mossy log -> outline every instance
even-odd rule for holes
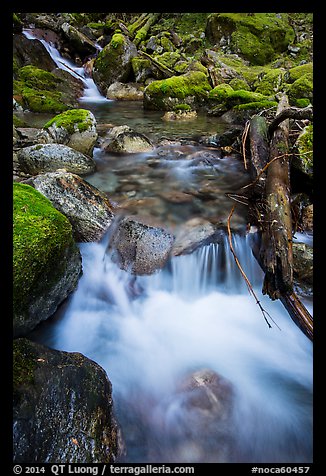
[[[150,55],[143,51],[138,53],[150,60],[153,65],[164,75],[164,78],[168,78],[180,74],[172,70]]]
[[[142,41],[146,39],[149,30],[151,26],[155,24],[159,19],[161,15],[161,13],[153,13],[151,14],[150,14],[146,22],[142,27],[138,29],[133,41],[136,46],[138,46],[141,42]]]
[[[280,299],[293,320],[309,339],[313,340],[313,322],[312,317],[293,290],[292,218],[290,204],[290,172],[288,146],[289,131],[288,98],[284,95],[280,100],[275,119],[271,124],[275,126],[267,128],[264,118],[254,115],[250,122],[249,142],[250,146],[250,173],[253,180],[251,194],[252,206],[257,218],[258,225],[261,230],[261,240],[259,248],[252,251],[265,274],[262,292],[274,300]],[[272,135],[268,143],[268,134],[272,130]]]

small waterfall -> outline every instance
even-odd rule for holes
[[[227,236],[219,243],[213,243],[202,247],[190,254],[172,258],[162,270],[151,276],[134,277],[116,267],[106,252],[109,236],[105,236],[100,243],[82,243],[80,247],[83,258],[83,274],[75,291],[60,317],[45,325],[35,339],[57,349],[80,352],[99,363],[107,372],[113,386],[113,396],[117,414],[127,446],[126,462],[220,462],[214,448],[218,429],[214,425],[189,437],[188,422],[192,416],[187,413],[177,389],[184,377],[199,369],[206,368],[226,378],[233,386],[235,398],[234,409],[229,428],[232,434],[232,450],[227,458],[227,462],[310,462],[312,455],[312,345],[293,322],[279,302],[270,300],[260,293],[261,271],[252,256],[249,241],[252,237],[233,234],[233,247],[262,304],[278,325],[268,328],[258,307],[248,292],[230,251]]]
[[[72,62],[67,59],[63,58],[58,50],[52,45],[43,39],[33,35],[30,30],[24,29],[23,33],[27,38],[32,40],[36,39],[42,43],[57,66],[57,67],[66,71],[76,78],[82,80],[84,84],[84,95],[78,99],[82,102],[108,102],[109,100],[102,95],[99,91],[95,83],[92,78],[87,76],[85,71],[83,67],[78,67]]]

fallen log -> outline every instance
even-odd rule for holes
[[[139,51],[139,55],[141,55],[145,57],[151,61],[153,65],[163,73],[164,77],[167,78],[180,74],[181,73],[177,73],[166,66],[156,59],[154,58],[150,55],[143,51]]]
[[[270,138],[274,132],[281,122],[282,122],[286,119],[291,119],[304,120],[302,119],[313,120],[313,111],[312,107],[300,108],[291,107],[289,108],[285,108],[279,112],[269,126],[268,131]]]
[[[148,32],[151,26],[155,24],[159,19],[161,15],[161,13],[151,13],[148,18],[145,24],[139,29],[137,31],[134,38],[134,43],[137,47],[140,43],[140,42],[146,39]]]
[[[288,142],[289,138],[289,112],[293,109],[288,107],[288,101],[287,96],[283,96],[280,100],[275,119],[268,129],[264,119],[254,115],[250,121],[249,137],[250,151],[250,173],[253,180],[247,192],[251,202],[257,224],[261,232],[261,240],[259,245],[253,253],[265,274],[262,292],[268,295],[272,300],[280,299],[294,321],[309,339],[313,340],[313,322],[312,317],[293,290],[292,220],[290,202],[290,171]],[[312,114],[306,110],[305,114]]]

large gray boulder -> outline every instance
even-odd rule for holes
[[[113,218],[113,208],[107,196],[75,174],[59,171],[41,174],[28,180],[28,183],[50,200],[54,207],[68,218],[73,228],[74,239],[78,242],[88,242],[100,240],[110,225]]]
[[[13,214],[13,330],[14,336],[23,336],[33,329],[42,321],[53,315],[57,308],[75,288],[82,271],[81,256],[72,236],[72,228],[67,218],[56,210],[49,201],[40,193],[27,184],[14,183],[13,200],[14,207]]]
[[[20,149],[17,153],[18,162],[21,170],[27,174],[34,175],[49,171],[54,171],[60,168],[65,168],[67,171],[81,175],[90,173],[94,171],[96,167],[96,163],[92,158],[81,153],[63,144],[49,143],[51,144],[38,144]]]
[[[97,364],[79,353],[71,353],[54,350],[20,337],[13,342],[13,457],[15,463],[103,463],[114,462],[119,452],[120,433],[113,414],[112,386],[104,370]]]
[[[107,251],[120,268],[136,275],[149,275],[162,268],[169,258],[174,239],[174,236],[164,229],[148,225],[141,221],[137,216],[137,220],[131,217],[124,217],[111,226],[113,226],[112,232]]]

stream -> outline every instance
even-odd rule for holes
[[[110,240],[110,229],[99,243],[79,243],[83,264],[83,274],[76,289],[51,319],[39,325],[29,338],[56,349],[82,353],[102,366],[112,382],[114,409],[126,448],[117,462],[128,463],[164,462],[173,463],[227,462],[232,463],[312,463],[312,429],[313,351],[311,342],[294,323],[280,302],[272,301],[261,293],[263,274],[252,254],[251,245],[257,235],[246,231],[246,207],[239,204],[232,219],[234,249],[263,307],[271,318],[269,328],[256,302],[250,294],[231,253],[227,235],[198,248],[190,254],[171,257],[165,267],[154,275],[133,277],[115,265],[106,251]],[[238,156],[222,154],[220,150],[198,145],[192,140],[195,136],[223,132],[228,126],[219,119],[199,114],[197,119],[190,122],[162,122],[163,111],[144,111],[141,103],[109,101],[100,95],[92,80],[87,80],[81,106],[93,112],[99,124],[127,125],[155,140],[165,137],[175,142],[162,142],[150,152],[139,154],[111,154],[95,147],[96,172],[85,177],[87,181],[106,193],[121,213],[143,217],[175,234],[189,221],[200,218],[216,225],[225,223],[234,201],[225,196],[225,192],[235,192],[250,181]],[[197,372],[217,374],[225,384],[220,400],[208,389],[206,393],[192,393],[189,383]],[[50,55],[62,65],[57,49],[47,46]],[[69,62],[69,69],[77,68]]]

